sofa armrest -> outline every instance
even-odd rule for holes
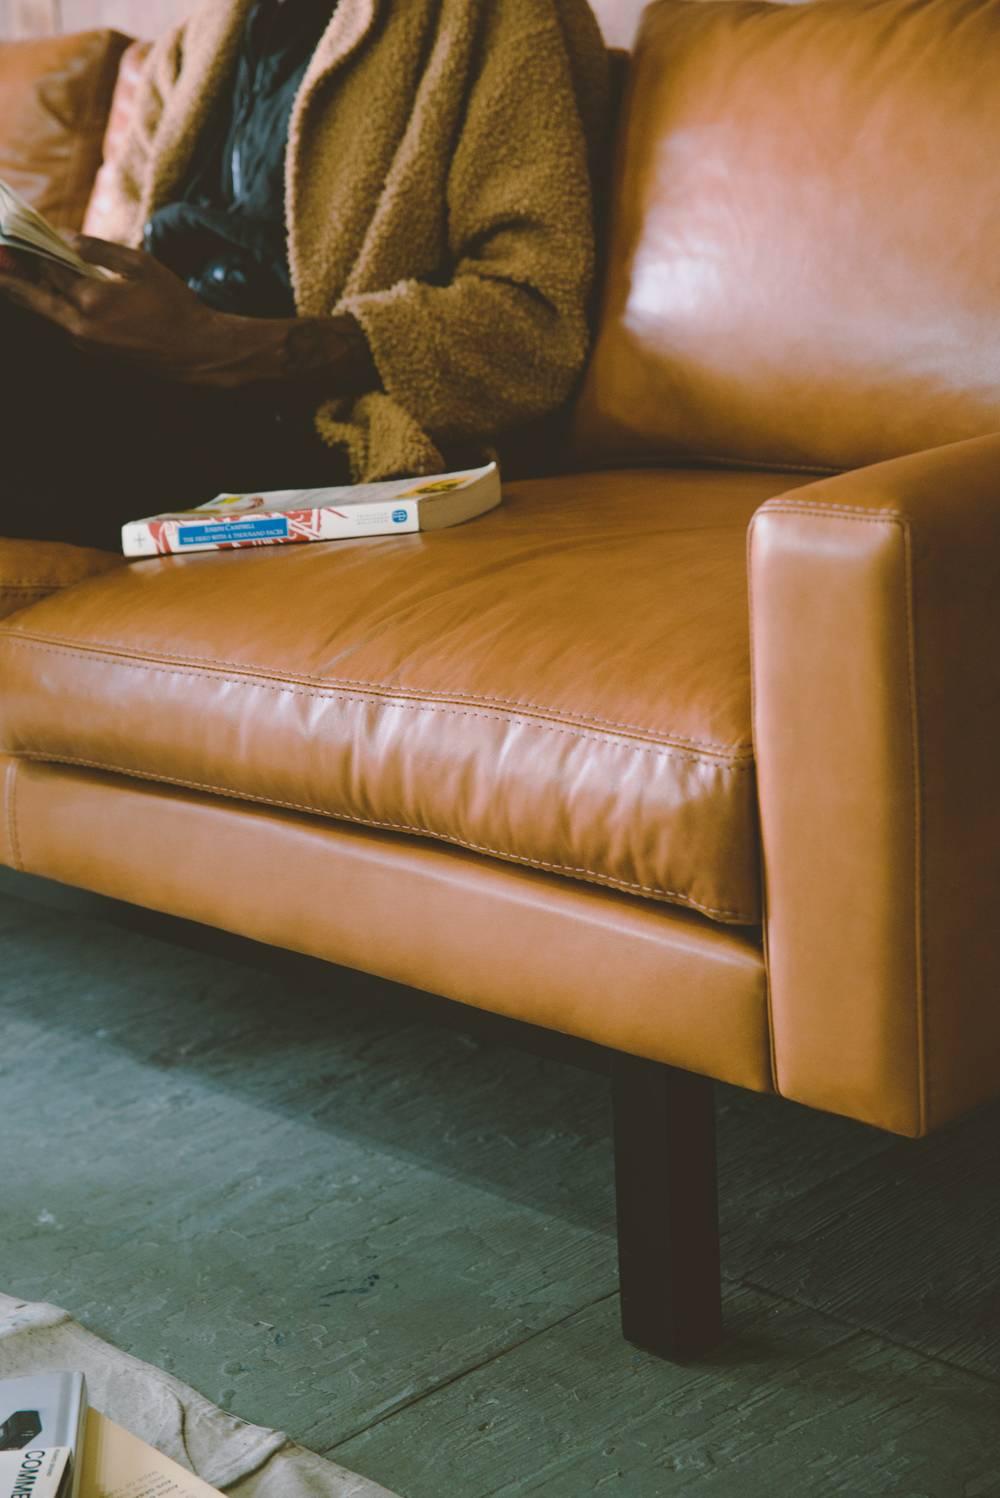
[[[1000,727],[1000,436],[966,441],[814,483],[766,503],[754,518],[749,535],[754,697],[776,1087],[784,1096],[910,1135],[921,1135],[1000,1091],[1000,787],[997,740]]]

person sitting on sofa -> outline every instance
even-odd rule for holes
[[[80,239],[81,255],[114,275],[97,281],[48,267],[36,278],[0,275],[0,327],[10,379],[4,399],[0,534],[114,545],[125,519],[203,502],[219,491],[314,486],[442,471],[564,404],[585,362],[594,259],[592,178],[606,132],[607,54],[587,0],[209,0],[153,50],[111,187],[112,241]]]

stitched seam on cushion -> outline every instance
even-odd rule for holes
[[[256,688],[281,694],[358,705],[366,701],[362,695],[342,696],[330,691],[299,688],[286,683],[247,676],[229,676],[192,667],[168,667],[119,655],[114,658],[116,667],[172,676],[195,676],[231,685]],[[753,770],[753,761],[714,759],[707,756],[680,752],[664,746],[620,742],[615,746],[634,752],[709,766],[720,772],[744,773]],[[435,703],[408,703],[390,699],[374,699],[372,705],[379,706],[387,705],[396,710],[430,713],[453,717],[478,718],[488,722],[509,723],[512,718],[498,714],[449,708]],[[41,644],[31,636],[14,631],[4,631],[3,636],[8,642],[30,647],[41,652],[65,655],[75,659],[94,660],[98,653],[60,646]],[[597,733],[589,733],[522,718],[523,725],[549,734],[597,743],[602,742]]]
[[[0,579],[0,591],[19,590],[39,591],[43,590],[56,591],[70,585],[64,582],[53,583],[28,579],[20,579],[8,581]]]
[[[23,867],[20,851],[18,829],[16,815],[16,780],[18,769],[18,760],[11,760],[7,767],[5,792],[7,804],[7,827],[12,865],[15,870],[21,871]]]
[[[887,519],[894,519],[905,523],[905,518],[899,510],[888,506],[876,510],[866,506],[829,503],[824,501],[806,501],[782,500],[765,502],[760,511],[767,514],[782,513],[802,513],[822,517],[824,512],[830,512],[835,515],[871,521],[873,523],[882,523]]]
[[[18,751],[19,757],[33,762],[76,765],[154,783],[164,783],[237,800],[304,813],[334,821],[342,821],[375,829],[403,832],[445,842],[479,853],[484,853],[514,863],[572,875],[625,890],[660,896],[689,907],[705,915],[745,925],[756,925],[756,919],[738,911],[707,906],[680,892],[621,879],[582,867],[575,867],[529,857],[464,840],[456,836],[410,825],[365,818],[277,798],[269,798],[193,780],[144,772],[85,758],[65,755],[54,756],[43,752],[23,749]]]
[[[752,745],[728,745],[671,734],[662,734],[653,728],[518,699],[503,698],[456,690],[439,695],[440,702],[453,699],[489,707],[508,707],[540,712],[577,722],[584,726],[628,730],[657,737],[664,745],[706,751],[733,759],[752,759]],[[319,678],[304,676],[293,677],[289,679],[296,685],[317,687],[322,693],[353,688],[366,689],[389,698],[406,693],[434,695],[431,689],[352,678]],[[98,641],[85,647],[75,647],[60,642],[59,638],[20,631],[15,634],[6,631],[6,637],[45,648],[74,649],[84,658],[106,651],[117,660],[127,662],[131,658],[112,642]],[[193,671],[203,666],[229,669],[240,673],[241,680],[254,680],[254,672],[238,662],[220,658],[192,656],[159,656],[146,664],[151,668],[182,667]]]
[[[764,961],[765,996],[772,1083],[773,1090],[780,1094],[771,974],[768,911],[768,883],[763,831],[763,813],[760,798],[759,776],[756,784],[759,837],[759,856],[762,938]],[[747,567],[751,676],[751,726],[754,737],[754,757],[756,762],[756,682],[754,645],[755,637],[754,621],[753,548],[755,528],[753,519],[747,532]]]
[[[918,1119],[921,1134],[926,1132],[928,1116],[932,1113],[931,1083],[928,1064],[927,1031],[928,1026],[926,956],[923,937],[925,892],[924,884],[923,831],[924,818],[918,675],[917,671],[911,529],[908,521],[900,520],[904,543],[904,563],[907,627],[908,682],[911,714],[914,815],[914,838],[915,966],[918,992],[915,1019],[916,1032]]]

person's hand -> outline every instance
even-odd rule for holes
[[[74,243],[81,258],[114,273],[102,280],[85,277],[58,265],[46,264],[39,280],[34,283],[0,273],[0,289],[11,300],[63,330],[77,347],[90,354],[136,365],[148,373],[185,382],[209,384],[227,383],[223,370],[230,355],[225,317],[204,305],[179,278],[146,253],[80,235]]]
[[[380,378],[363,331],[353,317],[344,313],[321,318],[265,319],[223,313],[206,306],[179,277],[148,254],[79,235],[74,244],[82,259],[113,272],[107,279],[91,279],[53,263],[44,262],[36,281],[24,281],[0,270],[0,294],[62,329],[77,347],[89,354],[131,364],[147,373],[186,384],[232,389],[255,383],[308,387],[328,395],[356,395],[380,388]]]
[[[37,265],[37,258],[29,256],[5,246],[0,246],[0,276],[7,275],[21,279],[33,280],[38,278],[34,270]]]

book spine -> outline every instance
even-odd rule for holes
[[[413,500],[344,506],[341,510],[331,505],[308,510],[257,512],[241,517],[182,521],[159,518],[126,524],[122,532],[123,553],[133,558],[200,551],[243,549],[264,546],[416,532],[420,529],[420,500]]]

